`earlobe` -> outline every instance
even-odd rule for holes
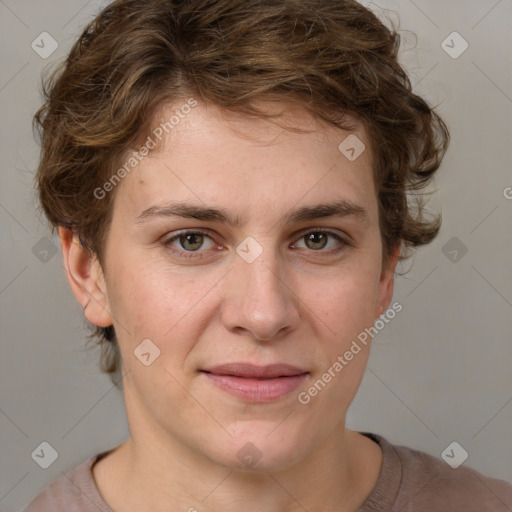
[[[390,257],[386,265],[382,270],[380,284],[379,302],[376,309],[375,319],[381,316],[386,310],[391,302],[394,289],[394,279],[396,266],[398,262],[400,251],[400,246],[397,246]]]
[[[98,260],[87,251],[81,244],[77,235],[67,228],[59,227],[59,234],[62,250],[64,266],[68,282],[74,295],[80,304],[88,321],[100,327],[106,327],[113,324],[109,306],[108,297],[104,275]]]

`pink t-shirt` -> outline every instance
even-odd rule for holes
[[[504,481],[487,477],[476,471],[463,466],[453,469],[442,460],[425,453],[403,446],[393,445],[381,436],[376,434],[360,432],[379,444],[383,453],[383,462],[379,478],[372,492],[357,512],[512,512],[512,485]],[[51,484],[31,502],[24,512],[113,512],[111,508],[104,502],[95,484],[91,470],[95,462],[110,452],[104,452],[90,458]]]

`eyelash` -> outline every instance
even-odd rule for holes
[[[201,250],[193,251],[179,250],[173,247],[172,243],[180,238],[180,237],[192,234],[200,234],[206,236],[215,242],[211,236],[209,231],[206,230],[200,229],[188,230],[184,230],[177,233],[170,238],[163,241],[163,245],[171,251],[180,257],[187,258],[204,258],[200,254],[206,252]],[[325,255],[334,255],[340,253],[347,246],[351,245],[349,242],[336,233],[320,228],[314,228],[302,233],[298,240],[302,240],[308,235],[314,233],[323,233],[335,239],[342,244],[338,248],[327,250],[320,249],[316,251],[311,249],[308,251]]]

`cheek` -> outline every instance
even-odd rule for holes
[[[304,288],[304,301],[325,323],[328,328],[336,334],[338,340],[353,337],[366,327],[373,324],[373,317],[375,305],[378,300],[378,286],[380,273],[372,268],[350,268],[340,268],[338,272],[325,276],[321,279],[309,279]]]
[[[191,340],[196,339],[211,314],[205,308],[209,301],[207,300],[219,278],[215,272],[192,278],[176,268],[157,268],[150,262],[140,262],[132,265],[126,264],[120,265],[116,271],[116,276],[109,285],[109,292],[111,312],[118,326],[117,332],[121,350],[127,352],[132,351],[145,339],[151,339],[163,354],[172,350],[173,359],[178,364],[182,358],[179,354],[189,352]]]
[[[371,339],[369,328],[374,324],[373,312],[377,295],[379,274],[373,271],[361,272],[351,272],[347,270],[324,282],[324,290],[316,289],[315,293],[310,295],[310,299],[318,316],[316,324],[323,324],[321,330],[322,334],[318,336],[316,356],[317,363],[315,379],[305,391],[309,407],[319,415],[325,418],[326,422],[335,421],[344,413],[353,399],[361,383],[370,353]],[[332,407],[333,402],[337,404],[337,408]]]

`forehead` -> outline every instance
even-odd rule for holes
[[[170,199],[190,199],[204,203],[222,203],[222,207],[242,210],[258,204],[265,205],[273,211],[304,200],[317,201],[330,197],[369,203],[375,196],[371,167],[371,156],[368,139],[362,124],[353,118],[346,118],[355,129],[348,132],[318,121],[304,109],[290,102],[260,102],[257,106],[275,114],[281,114],[277,121],[281,126],[274,124],[267,119],[256,118],[197,102],[193,108],[182,109],[182,104],[168,104],[161,107],[154,117],[150,136],[158,145],[157,149],[145,156],[123,180],[117,191],[115,210],[121,207],[133,214]],[[303,134],[287,130],[287,125],[307,131]],[[359,153],[355,159],[350,158],[355,152]],[[372,204],[367,204],[366,208],[371,210]]]
[[[340,138],[352,133],[362,140],[368,138],[363,125],[356,117],[344,113],[343,121],[351,130],[347,132],[331,125],[308,112],[303,106],[291,101],[256,101],[253,105],[273,117],[271,119],[247,114],[200,102],[194,100],[195,106],[189,109],[190,98],[177,103],[161,105],[154,114],[152,124],[153,133],[163,129],[162,142],[163,147],[179,139],[182,143],[185,135],[192,143],[197,135],[205,145],[210,140],[217,142],[219,138],[230,139],[239,138],[254,145],[267,146],[287,140],[294,140],[301,145],[306,140],[317,140],[319,149],[324,145],[338,145]],[[297,133],[302,130],[306,133]]]

